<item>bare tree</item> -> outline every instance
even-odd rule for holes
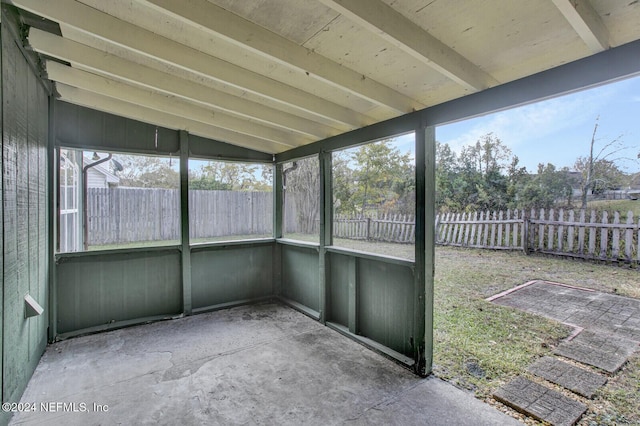
[[[582,173],[583,177],[581,185],[581,208],[586,210],[587,204],[587,198],[589,189],[593,190],[599,185],[603,187],[610,185],[617,175],[622,174],[614,163],[621,158],[610,158],[614,155],[629,148],[622,144],[622,134],[603,145],[601,149],[594,155],[595,146],[597,141],[596,137],[599,124],[599,116],[597,116],[590,144],[589,157],[579,157],[575,164],[575,168]]]

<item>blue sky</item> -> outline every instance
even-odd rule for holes
[[[572,167],[577,157],[588,155],[589,145],[596,118],[600,116],[596,146],[600,147],[620,135],[624,145],[630,148],[620,155],[632,157],[634,161],[619,160],[618,164],[627,173],[640,172],[640,162],[636,157],[640,150],[640,77],[633,78],[541,102],[460,122],[438,127],[435,132],[438,141],[447,143],[458,153],[463,146],[475,143],[483,135],[492,132],[519,157],[521,165],[526,166],[530,172],[536,172],[538,163],[552,163],[558,167]],[[403,151],[411,145],[412,135],[397,138],[399,148]]]

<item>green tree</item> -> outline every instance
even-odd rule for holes
[[[179,170],[177,166],[178,160],[152,156],[132,155],[114,155],[113,159],[119,162],[122,166],[122,170],[116,173],[120,179],[120,186],[128,187],[151,188],[163,188],[174,189],[179,188],[180,179]]]
[[[508,192],[509,182],[503,171],[508,169],[509,165],[514,161],[509,148],[496,136],[492,133],[488,133],[480,138],[475,144],[463,147],[458,159],[457,173],[453,182],[453,199],[447,202],[457,210],[498,209],[507,207],[510,201]]]
[[[234,162],[210,161],[198,168],[190,171],[190,189],[250,191],[272,191],[272,166]]]
[[[566,167],[558,171],[552,163],[538,164],[538,173],[527,182],[521,189],[518,194],[519,202],[519,206],[523,208],[551,208],[560,200],[565,199],[570,203],[572,193],[572,189],[569,171]]]
[[[356,185],[352,195],[354,204],[359,207],[360,212],[365,212],[370,209],[377,209],[385,207],[390,209],[402,196],[411,191],[412,183],[408,176],[412,171],[411,160],[408,153],[402,154],[398,149],[390,146],[390,140],[384,140],[379,142],[367,144],[359,147],[352,157],[354,163],[353,175]]]

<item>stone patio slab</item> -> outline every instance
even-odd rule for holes
[[[603,386],[608,379],[604,376],[572,365],[552,357],[545,356],[537,361],[526,370],[536,375],[585,397],[592,398],[599,387]]]
[[[583,328],[609,333],[632,340],[640,342],[640,300],[601,292],[542,281],[533,281],[499,297],[491,298],[494,303],[523,310]]]
[[[558,392],[538,384],[522,377],[517,377],[494,393],[494,397],[498,400],[515,409],[539,420],[545,421],[557,426],[571,426],[575,424],[584,413],[587,407],[582,403],[573,400]]]
[[[638,348],[638,343],[633,341],[614,336],[610,334],[604,334],[588,330],[584,330],[572,340],[561,343],[554,353],[588,365],[594,366],[610,373],[615,373]]]

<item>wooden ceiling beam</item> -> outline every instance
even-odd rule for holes
[[[208,108],[259,121],[270,126],[276,126],[285,130],[316,138],[325,138],[346,130],[344,125],[337,129],[242,98],[151,68],[143,66],[97,49],[33,28],[29,32],[28,40],[30,47],[39,53],[65,61],[87,70],[142,86],[187,100]]]
[[[393,45],[469,90],[475,92],[497,85],[498,81],[461,55],[424,30],[419,26],[380,0],[320,0],[320,2],[333,9],[350,20],[382,38]]]
[[[320,117],[355,127],[371,124],[373,120],[367,116],[299,89],[248,70],[161,36],[132,24],[119,19],[73,0],[11,0],[14,5],[30,12],[125,48],[146,56],[217,81],[251,92],[292,107],[297,108]]]
[[[267,127],[260,124],[221,113],[217,113],[199,106],[142,88],[137,87],[84,71],[80,70],[50,60],[45,62],[49,79],[90,92],[118,99],[127,102],[188,119],[212,126],[227,129],[239,134],[243,134],[275,142],[283,142],[290,146],[299,146],[313,141],[313,139],[293,136],[293,134]]]
[[[163,13],[168,13],[175,19],[198,28],[208,33],[221,38],[239,47],[278,63],[305,73],[314,78],[378,105],[386,107],[400,113],[405,113],[425,107],[415,100],[360,73],[343,66],[300,45],[205,0],[145,0],[145,2]]]
[[[601,18],[591,5],[588,0],[552,0],[554,4],[593,53],[597,53],[609,49],[610,45],[609,38],[609,33]]]
[[[291,146],[237,133],[226,129],[219,128],[196,121],[177,116],[95,93],[87,91],[61,83],[55,83],[61,100],[97,110],[176,130],[184,130],[196,135],[272,154],[287,151]]]

